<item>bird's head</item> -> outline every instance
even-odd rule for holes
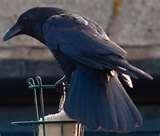
[[[25,12],[21,15],[20,16],[17,21],[6,33],[3,38],[4,41],[6,41],[10,39],[15,36],[22,34],[25,34],[33,37],[41,41],[42,41],[43,37],[42,36],[42,26],[45,21],[50,17],[53,15],[57,15],[62,13],[65,11],[63,10],[58,8],[48,7],[36,7],[31,9],[30,9]]]

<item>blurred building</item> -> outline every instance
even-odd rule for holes
[[[10,121],[21,120],[25,120],[34,118],[33,100],[32,93],[27,88],[26,78],[41,74],[46,83],[53,83],[62,73],[54,58],[46,47],[37,41],[29,37],[25,36],[17,37],[5,43],[2,40],[4,32],[14,23],[19,15],[24,11],[32,7],[39,6],[51,6],[63,8],[67,10],[87,16],[96,21],[104,28],[109,37],[127,50],[128,54],[128,59],[135,65],[150,73],[155,77],[155,81],[146,81],[141,79],[137,80],[134,80],[135,84],[135,90],[128,89],[129,94],[139,106],[144,116],[144,120],[145,124],[143,128],[141,128],[139,133],[127,134],[130,135],[158,135],[160,132],[160,98],[159,86],[160,79],[159,77],[160,67],[160,1],[158,0],[91,0],[29,0],[0,0],[0,78],[0,121],[1,119],[0,128],[0,134],[9,135],[10,133],[14,133],[14,135],[31,135],[31,129],[13,127],[9,123]],[[46,107],[47,113],[56,111],[59,95],[53,91],[53,92],[47,94],[46,102],[51,106]],[[90,133],[85,134],[90,136]]]

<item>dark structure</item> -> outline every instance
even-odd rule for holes
[[[15,25],[11,28],[4,38],[5,41],[19,34],[27,34],[37,39],[46,45],[52,51],[59,62],[66,76],[66,79],[71,85],[67,94],[64,108],[68,115],[73,118],[84,124],[91,129],[99,129],[107,131],[127,131],[142,125],[142,119],[140,113],[126,93],[124,88],[118,78],[118,76],[132,88],[132,84],[129,75],[135,78],[141,77],[142,78],[153,79],[150,75],[135,67],[130,64],[125,60],[126,52],[108,38],[104,31],[93,21],[81,16],[69,13],[63,10],[55,8],[44,8],[34,8],[22,14]]]

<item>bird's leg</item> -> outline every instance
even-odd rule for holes
[[[66,80],[66,76],[65,75],[54,84],[56,87],[57,92],[63,93],[62,94],[59,105],[59,111],[63,110],[63,106],[65,101],[66,93],[66,91],[69,85],[67,81]]]
[[[63,110],[63,106],[65,101],[66,95],[66,86],[64,81],[62,84],[62,89],[63,93],[60,100],[59,105],[59,110],[58,108],[59,111]]]
[[[63,81],[65,82],[62,82],[61,86],[60,90],[61,88],[61,92],[63,92],[63,93],[60,100],[59,107],[59,111],[63,110],[64,103],[66,98],[66,92],[68,88],[69,85],[67,81]]]

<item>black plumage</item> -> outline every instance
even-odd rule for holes
[[[66,76],[68,81],[71,84],[67,92],[66,100],[63,108],[70,117],[82,123],[91,129],[99,129],[107,131],[128,131],[134,128],[142,125],[142,117],[134,104],[127,94],[118,78],[118,75],[124,76],[125,82],[132,86],[130,80],[129,75],[135,78],[141,77],[145,78],[152,79],[150,75],[139,69],[131,65],[125,58],[127,54],[124,50],[115,43],[111,41],[101,27],[94,21],[76,14],[74,14],[58,8],[41,7],[37,7],[29,10],[22,14],[15,25],[9,30],[4,37],[4,40],[8,40],[16,35],[22,34],[26,34],[35,38],[45,44],[51,51],[53,53],[60,64]]]

